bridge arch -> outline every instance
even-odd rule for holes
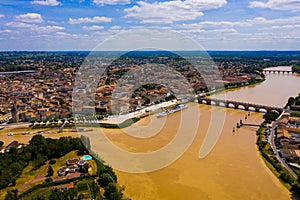
[[[226,107],[227,107],[227,104],[224,102],[219,102],[219,106]]]
[[[211,100],[211,105],[219,106],[217,105],[219,105],[217,101],[215,100]]]
[[[227,105],[228,108],[235,108],[235,104],[234,103],[228,102]]]
[[[247,110],[248,107],[243,104],[239,104],[238,107],[238,108],[243,110]]]
[[[259,108],[259,112],[261,112],[265,113],[269,110],[268,109],[264,107],[260,107],[262,108]]]
[[[250,111],[256,111],[256,110],[255,106],[249,106],[248,109]]]

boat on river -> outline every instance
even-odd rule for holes
[[[177,105],[173,107],[170,109],[164,110],[163,112],[157,113],[159,114],[155,117],[160,118],[168,115],[179,111],[185,109],[189,107],[185,104],[180,104],[178,105]]]

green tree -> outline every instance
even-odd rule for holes
[[[30,145],[45,145],[46,144],[46,140],[45,139],[42,135],[38,134],[39,135],[34,135],[30,141],[30,143],[29,141]]]
[[[262,117],[264,118],[266,122],[270,123],[270,122],[275,120],[279,117],[279,113],[275,111],[269,111]]]
[[[47,171],[47,177],[49,177],[53,176],[54,172],[54,171],[51,165],[49,165]]]
[[[8,190],[6,196],[5,195],[5,200],[17,200],[18,198],[18,190]]]
[[[110,183],[104,188],[105,190],[104,195],[107,199],[112,200],[121,200],[123,196],[123,192],[125,188],[123,187],[121,187],[115,183]]]
[[[80,200],[84,199],[84,194],[79,194],[78,196],[78,200]]]
[[[293,66],[292,69],[294,72],[300,73],[300,66]]]
[[[294,97],[290,97],[288,100],[288,102],[286,106],[290,106],[294,105],[295,101],[295,98]]]
[[[43,165],[47,159],[47,157],[39,153],[38,153],[35,160],[33,162],[34,167],[37,168]]]
[[[108,186],[109,183],[113,183],[114,181],[114,180],[111,176],[110,174],[106,173],[102,173],[99,178],[99,183],[101,187],[105,187]]]

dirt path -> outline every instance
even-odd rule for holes
[[[18,188],[18,191],[20,191],[26,188],[39,181],[42,181],[46,179],[47,178],[43,176],[43,174],[48,165],[49,164],[44,164],[46,165],[42,166],[37,176],[36,177],[36,178],[29,182],[25,184]]]

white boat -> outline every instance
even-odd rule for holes
[[[172,108],[159,113],[156,117],[159,118],[163,117],[168,115],[179,111],[185,109],[189,107],[185,104],[180,104],[178,105],[177,105]]]
[[[155,117],[160,118],[166,116],[167,116],[167,114],[164,110],[164,112],[161,112]]]

